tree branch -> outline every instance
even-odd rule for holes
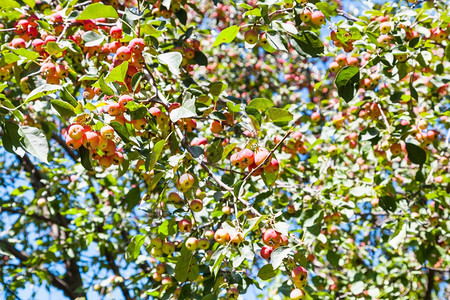
[[[35,213],[31,213],[31,214],[26,213],[24,209],[15,209],[8,207],[0,207],[0,213],[3,212],[8,212],[14,214],[21,214],[19,215],[24,216],[32,217],[34,218],[50,224],[55,224],[63,227],[68,228],[68,225],[62,223],[57,220]]]
[[[75,299],[79,297],[85,297],[84,292],[75,291],[74,287],[69,285],[66,281],[50,272],[48,269],[42,266],[38,266],[38,270],[45,272],[49,277],[49,283],[55,287],[62,290],[66,296],[67,296],[71,299]],[[30,266],[27,262],[30,256],[26,252],[17,250],[14,245],[3,239],[0,239],[0,244],[4,249],[10,253],[15,257],[20,260],[22,266],[30,268]]]
[[[70,147],[68,147],[67,143],[63,140],[61,136],[55,133],[52,133],[52,137],[59,145],[63,147],[70,157],[76,162],[78,161],[79,157]]]
[[[433,288],[434,284],[434,273],[435,271],[431,269],[430,268],[427,277],[427,284],[425,294],[423,299],[426,300],[431,300],[431,292]]]
[[[339,15],[347,19],[355,22],[359,22],[360,20],[352,15],[351,15],[348,13],[342,10],[338,9],[337,10],[338,15]]]

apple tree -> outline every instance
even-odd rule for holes
[[[450,14],[447,0],[383,2],[296,0],[233,1],[141,0],[1,0],[0,5],[0,192],[1,196],[0,283],[6,299],[20,298],[26,290],[39,299],[39,287],[45,286],[50,293],[58,291],[70,299],[110,297],[128,299],[332,299],[442,299],[450,296],[449,146]]]

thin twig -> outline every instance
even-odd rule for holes
[[[5,32],[14,31],[17,29],[15,28],[3,28],[5,29],[0,29],[0,32]]]
[[[380,102],[375,102],[377,103],[377,107],[379,108],[382,118],[389,133],[390,135],[391,133],[391,129],[389,123],[383,110],[379,103]]]
[[[277,10],[273,12],[268,15],[269,18],[276,14],[279,14],[288,12],[293,10],[293,8],[285,8],[287,9]]]
[[[355,22],[359,22],[360,20],[352,15],[351,15],[348,13],[342,10],[338,9],[337,10],[338,15],[339,15],[347,19]]]

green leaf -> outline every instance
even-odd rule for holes
[[[32,8],[34,8],[36,3],[35,0],[22,0],[25,4]]]
[[[244,183],[244,181],[243,180],[239,180],[235,185],[233,191],[235,196],[238,197],[240,196],[240,192],[241,188]]]
[[[126,204],[127,202],[127,208],[130,212],[140,201],[140,189],[138,185],[130,190],[129,191],[126,195],[124,201]]]
[[[4,0],[0,1],[0,8],[5,9],[16,8],[20,8],[21,6],[20,4],[15,1],[11,0]]]
[[[48,153],[49,151],[48,142],[44,134],[38,128],[34,127],[24,126],[20,126],[18,132],[18,134],[22,137],[20,142],[24,150],[30,154],[34,156],[43,162],[48,163]]]
[[[62,89],[62,86],[58,85],[46,84],[44,84],[31,91],[27,98],[25,102],[28,102],[39,98],[56,92],[57,91]]]
[[[153,191],[158,184],[159,184],[161,179],[166,175],[164,172],[161,172],[154,175],[152,180],[150,184],[149,185],[148,189],[149,191]]]
[[[225,146],[222,156],[222,160],[226,159],[226,158],[230,152],[234,150],[237,144],[238,143],[231,143],[233,144],[229,144]]]
[[[291,37],[290,41],[295,50],[301,55],[308,54],[313,57],[317,57],[324,52],[324,46],[322,42],[318,36],[314,32],[310,31],[305,31],[300,35]]]
[[[105,5],[101,3],[92,3],[84,9],[81,13],[76,19],[77,20],[85,20],[101,18],[112,18],[117,19],[120,17],[119,16],[117,12],[113,7],[109,5]]]
[[[393,249],[398,249],[399,245],[405,241],[405,239],[407,232],[407,228],[408,226],[406,222],[401,225],[401,229],[394,233],[388,243]]]
[[[175,234],[176,232],[174,229],[174,223],[166,219],[158,228],[158,233],[166,236]]]
[[[278,32],[274,31],[269,31],[267,32],[266,33],[266,37],[269,45],[274,48],[274,49],[284,51],[288,51],[283,43],[283,40]]]
[[[109,96],[115,95],[113,90],[105,81],[102,75],[97,82],[96,82],[91,86],[95,87],[99,87],[103,93]]]
[[[192,154],[194,158],[197,158],[204,154],[204,149],[202,147],[196,146],[191,146],[191,148]]]
[[[186,25],[187,19],[187,12],[183,9],[177,9],[179,10],[175,11],[175,16],[180,20],[181,24]]]
[[[311,209],[304,211],[304,213],[302,215],[302,219],[304,219],[303,226],[307,228],[307,227],[311,227],[321,222],[323,218],[323,211],[319,211],[312,209]]]
[[[271,263],[274,270],[276,269],[281,265],[283,261],[289,254],[292,250],[292,248],[288,247],[277,247],[272,253],[270,257],[271,259]]]
[[[254,128],[256,129],[254,130],[259,130],[262,119],[261,115],[257,109],[250,107],[246,107],[245,110],[248,116],[251,120]]]
[[[139,255],[140,253],[140,249],[144,243],[146,237],[143,235],[137,235],[133,237],[132,238],[126,250],[125,255],[125,259],[129,262],[136,259]]]
[[[73,106],[66,102],[61,100],[55,99],[56,100],[51,100],[51,104],[56,111],[63,117],[70,117],[74,115],[75,115],[74,108]]]
[[[361,197],[365,195],[369,194],[372,189],[370,186],[358,186],[350,189],[349,192],[352,196],[357,197]]]
[[[136,91],[140,83],[144,77],[144,73],[143,72],[139,72],[132,76],[131,84],[133,91]]]
[[[327,260],[329,261],[331,265],[337,268],[338,266],[339,268],[339,262],[340,258],[339,254],[335,251],[328,251],[328,253],[326,255]]]
[[[35,60],[39,57],[39,53],[29,50],[21,48],[19,49],[17,49],[13,50],[14,53],[18,55],[26,58],[29,60]]]
[[[409,42],[408,46],[411,48],[415,48],[417,46],[421,39],[421,37],[416,37],[412,39]],[[448,44],[447,47],[448,49]]]
[[[86,48],[87,47],[91,47],[100,45],[103,41],[105,37],[93,31],[88,31],[82,35],[82,38],[85,43]]]
[[[153,146],[153,147],[151,151],[149,162],[147,167],[147,171],[151,170],[155,167],[154,166],[159,158],[164,147],[166,141],[163,139],[159,141]]]
[[[263,216],[259,216],[259,217],[254,218],[247,220],[247,221],[249,225],[248,230],[247,228],[244,232],[244,237],[248,235],[247,234],[254,230],[263,219]]]
[[[46,50],[50,55],[54,55],[55,54],[60,53],[69,47],[67,46],[69,45],[61,47],[60,46],[58,43],[54,42],[48,42],[46,45]]]
[[[188,280],[193,281],[197,279],[199,275],[199,269],[198,264],[196,259],[193,255],[193,252],[189,251],[184,245],[181,250],[181,255],[178,259],[178,261],[175,267],[175,278],[180,282],[185,282]]]
[[[179,75],[181,73],[180,70],[180,66],[182,61],[182,57],[181,53],[177,52],[167,52],[169,53],[164,53],[157,56],[158,61],[162,64],[164,64],[168,66],[170,72],[175,75]]]
[[[427,158],[425,150],[424,150],[420,147],[414,144],[410,143],[406,143],[406,148],[408,155],[408,159],[413,163],[421,165],[425,163]]]
[[[264,265],[258,272],[258,277],[263,280],[268,280],[274,277],[278,274],[278,270],[274,270],[272,264],[266,264],[268,265]]]
[[[377,129],[373,127],[369,127],[361,131],[359,135],[360,137],[359,136],[360,141],[369,141],[378,138],[380,133]]]
[[[170,8],[172,0],[163,0],[162,2],[162,6],[163,6],[168,9]]]
[[[217,97],[226,89],[227,85],[221,82],[213,82],[215,83],[211,83],[209,87],[209,91],[213,96]]]
[[[274,106],[274,103],[270,100],[266,98],[255,98],[248,103],[247,107],[249,107],[257,109],[264,112],[266,110],[269,108]]]
[[[70,94],[66,87],[63,87],[60,93],[60,98],[64,101],[68,103],[75,108],[78,104],[78,102],[74,96]]]
[[[449,59],[450,61],[450,43],[448,43],[445,49],[445,55],[448,61]]]
[[[224,248],[220,248],[216,249],[210,260],[209,266],[210,264],[211,273],[215,275],[213,276],[217,276],[217,274],[222,264],[223,260],[225,257],[227,252],[227,248],[223,247]]]
[[[118,122],[114,121],[113,120],[110,124],[114,129],[115,131],[124,142],[130,142],[129,135],[126,129],[123,125]]]
[[[352,66],[346,66],[340,70],[335,79],[335,83],[338,89],[338,93],[340,97],[341,97],[347,102],[353,99],[355,92],[359,85],[360,79],[360,75],[359,68]]]
[[[261,177],[266,185],[267,186],[272,186],[274,184],[278,177],[278,173],[273,173],[263,172],[265,173],[261,174]]]
[[[379,198],[379,203],[380,207],[389,212],[390,211],[394,212],[397,208],[396,198],[389,196],[383,196]]]
[[[17,55],[13,53],[6,53],[3,55],[5,63],[8,64],[13,63],[21,59],[20,58],[18,55]]]
[[[23,157],[26,153],[20,143],[21,136],[20,136],[18,132],[20,127],[16,124],[6,120],[5,125],[5,132],[2,137],[3,146],[8,152],[16,154],[20,156],[21,157]]]
[[[170,114],[170,118],[172,122],[176,122],[181,119],[184,118],[195,117],[197,116],[195,104],[195,99],[190,93],[186,93],[182,106],[178,108],[171,111]]]
[[[289,224],[285,222],[278,222],[274,224],[274,229],[284,235],[287,236],[289,235]]]
[[[129,62],[125,61],[123,63],[119,65],[112,69],[105,79],[105,82],[118,81],[116,82],[124,83],[128,68],[128,63]]]
[[[255,16],[260,17],[261,15],[261,9],[259,8],[255,8],[250,10],[246,12],[245,12],[243,16],[245,17],[246,16]]]
[[[430,62],[432,58],[432,54],[430,52],[426,51],[423,51],[419,53],[416,58],[419,64],[424,68],[428,67]]]
[[[355,295],[359,295],[359,294],[363,293],[364,289],[365,289],[365,285],[363,281],[358,281],[351,284],[351,289],[350,287],[351,292]]]
[[[317,2],[319,3],[315,3],[316,7],[325,15],[325,17],[329,19],[331,15],[332,16],[337,16],[337,12],[336,10],[337,6],[335,2],[329,2],[333,4],[333,5],[328,4],[330,3],[324,2]]]
[[[287,32],[293,35],[299,34],[298,33],[298,31],[294,24],[279,22],[275,22],[278,24]]]
[[[219,139],[218,139],[212,143],[207,149],[207,158],[208,162],[215,163],[221,160],[224,149],[222,143],[223,142]]]
[[[229,43],[233,41],[237,35],[240,29],[240,27],[236,25],[231,26],[221,31],[218,35],[213,45],[213,47],[217,46],[223,43]]]
[[[426,179],[422,171],[422,167],[420,167],[417,171],[414,179],[417,181],[424,183]]]
[[[199,51],[195,51],[195,55],[194,60],[199,66],[207,66],[208,64],[208,59],[206,55],[203,52]]]
[[[82,147],[79,148],[79,150],[81,161],[82,166],[87,170],[92,171],[91,156],[91,152],[87,149],[82,146]]]
[[[409,83],[410,93],[412,97],[416,100],[418,100],[418,94],[416,89],[414,88],[412,80]]]
[[[287,122],[292,120],[293,118],[293,114],[288,111],[284,109],[271,107],[273,108],[269,108],[266,112],[267,117],[273,122]]]

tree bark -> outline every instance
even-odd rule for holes
[[[431,300],[431,293],[434,286],[434,270],[428,269],[427,281],[427,285],[424,297],[424,300]]]

